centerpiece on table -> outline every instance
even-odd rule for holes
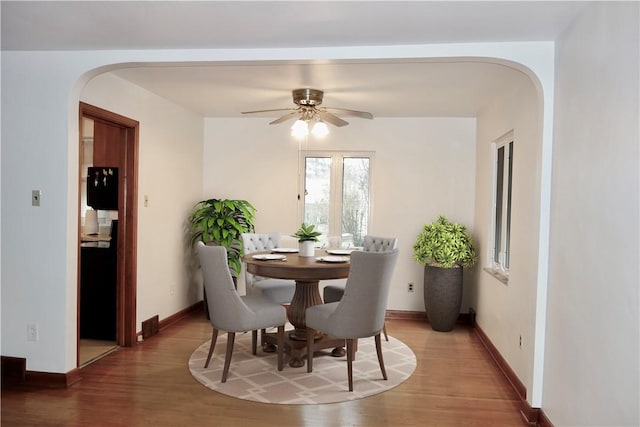
[[[299,245],[299,256],[306,257],[311,257],[315,255],[315,243],[318,242],[318,237],[322,233],[315,230],[315,225],[312,224],[308,225],[302,222],[301,227],[291,236],[298,239]]]
[[[440,216],[437,220],[423,227],[423,231],[418,235],[414,247],[414,259],[418,262],[425,265],[424,274],[424,300],[427,316],[433,330],[446,332],[452,330],[458,318],[461,306],[463,285],[463,267],[470,267],[474,265],[477,259],[472,239],[465,226],[448,221],[444,216]]]

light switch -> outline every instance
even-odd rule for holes
[[[32,206],[40,206],[41,200],[41,191],[39,190],[32,190]]]

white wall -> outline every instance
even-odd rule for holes
[[[77,175],[79,136],[76,100],[75,120],[71,119],[69,102],[71,86],[65,83],[74,73],[72,67],[52,67],[51,54],[31,56],[26,53],[2,53],[2,296],[2,354],[27,358],[27,370],[51,372],[65,372],[75,365],[75,336],[77,317],[77,270],[70,271],[70,261],[77,258]],[[36,342],[26,342],[26,326],[30,323],[38,324],[40,339]],[[42,190],[41,207],[31,207],[30,195],[32,190]],[[74,195],[68,193],[72,178],[76,182]],[[72,205],[71,199],[75,199],[74,219],[68,215]],[[75,227],[75,244],[69,237]],[[76,151],[69,148],[73,139]],[[73,288],[68,286],[72,281],[76,284]]]
[[[202,117],[191,112],[111,74],[107,73],[93,78],[82,91],[81,100],[139,121],[138,219],[137,258],[137,330],[141,330],[141,322],[156,314],[163,319],[197,302],[201,292],[191,276],[189,245],[185,231],[185,222],[195,203],[199,200],[202,190],[202,170],[203,124]],[[144,205],[144,196],[148,196],[148,206]]]
[[[487,105],[479,115],[477,136],[475,224],[479,242],[479,267],[476,272],[476,298],[477,322],[528,390],[532,390],[533,376],[534,327],[536,313],[537,263],[540,199],[541,136],[541,103],[533,83],[523,73],[521,84],[509,96]],[[481,268],[489,265],[489,248],[492,205],[492,160],[491,143],[513,129],[514,141],[510,271],[509,283],[505,284]],[[523,347],[519,346],[521,335]]]
[[[556,83],[557,89],[555,130],[549,278],[548,323],[544,376],[543,410],[555,426],[640,426],[638,410],[640,384],[638,263],[639,213],[639,57],[638,2],[599,3],[589,7],[558,40],[556,58],[557,72]]]
[[[475,118],[424,118],[406,119],[377,118],[372,121],[353,118],[345,128],[330,127],[330,136],[323,140],[310,139],[300,147],[311,150],[375,151],[373,169],[373,215],[369,230],[372,235],[397,236],[400,256],[394,275],[389,304],[391,310],[423,311],[423,267],[414,261],[412,247],[423,225],[434,220],[441,214],[466,225],[473,231],[475,163]],[[260,232],[278,231],[285,235],[292,234],[299,226],[301,219],[301,208],[298,203],[298,144],[289,134],[289,125],[270,126],[267,119],[244,118],[236,119],[217,119],[209,118],[205,120],[204,177],[204,197],[247,199],[257,208],[256,230]],[[407,292],[407,282],[415,282],[415,293]],[[468,307],[466,297],[463,312]]]

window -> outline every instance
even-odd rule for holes
[[[493,212],[491,224],[492,229],[490,235],[492,239],[490,257],[491,263],[490,268],[495,272],[508,276],[510,260],[510,237],[512,190],[513,161],[514,145],[513,132],[511,132],[493,143],[494,172],[493,177]]]
[[[327,152],[305,151],[301,157],[301,165],[303,172],[301,186],[304,195],[303,214],[303,221],[308,224],[314,224],[321,233],[320,244],[327,246],[329,237],[335,237],[343,247],[363,245],[364,237],[367,233],[371,212],[371,168],[373,153],[367,152],[363,153]]]

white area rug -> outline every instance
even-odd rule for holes
[[[320,404],[354,400],[384,392],[398,385],[411,376],[416,366],[416,358],[410,348],[395,338],[389,336],[389,342],[382,340],[383,355],[388,379],[383,381],[375,350],[375,342],[373,338],[360,339],[353,368],[354,392],[348,392],[347,367],[346,357],[335,358],[330,355],[330,349],[315,354],[312,374],[307,372],[307,367],[291,368],[285,360],[284,371],[277,371],[277,357],[275,353],[265,353],[259,347],[256,357],[251,354],[251,333],[237,334],[227,382],[220,382],[223,367],[226,344],[226,333],[220,333],[208,370],[203,368],[209,347],[209,341],[205,342],[194,351],[189,360],[189,368],[193,377],[209,389],[237,398],[259,402],[281,404]]]

